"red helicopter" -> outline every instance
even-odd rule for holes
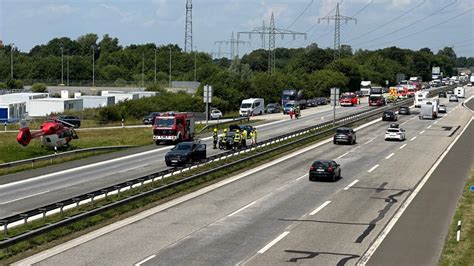
[[[57,119],[44,121],[40,128],[38,132],[31,133],[29,127],[25,126],[21,128],[16,138],[18,143],[23,146],[27,146],[33,138],[40,137],[42,142],[42,146],[53,149],[65,148],[69,147],[69,142],[73,139],[78,139],[78,137],[74,129],[73,130],[74,125]]]

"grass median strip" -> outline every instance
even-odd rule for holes
[[[467,181],[463,190],[463,193],[458,204],[458,207],[452,221],[450,228],[440,260],[438,265],[472,265],[474,261],[474,191],[470,190],[473,185],[474,187],[474,171],[472,171],[471,176]],[[456,239],[457,225],[458,221],[462,221],[461,230],[461,235],[459,243]]]

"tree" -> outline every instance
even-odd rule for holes
[[[47,91],[47,87],[46,84],[42,83],[36,83],[32,85],[31,90],[34,92],[45,92]]]
[[[108,34],[104,34],[102,39],[99,43],[98,46],[100,47],[100,51],[103,53],[110,53],[118,51],[122,49],[122,48],[119,44],[119,40],[116,38],[111,38]]]

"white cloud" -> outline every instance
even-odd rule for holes
[[[410,0],[392,0],[392,6],[397,7],[402,7],[410,4],[413,2]]]

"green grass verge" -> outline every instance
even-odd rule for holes
[[[440,260],[438,264],[444,266],[451,265],[473,265],[474,261],[474,191],[470,191],[470,187],[474,185],[474,171],[472,171],[470,179],[468,179],[464,188],[463,193],[458,204],[458,207],[452,221],[450,228]],[[460,219],[462,223],[461,230],[461,240],[457,243],[456,238],[457,223]]]

